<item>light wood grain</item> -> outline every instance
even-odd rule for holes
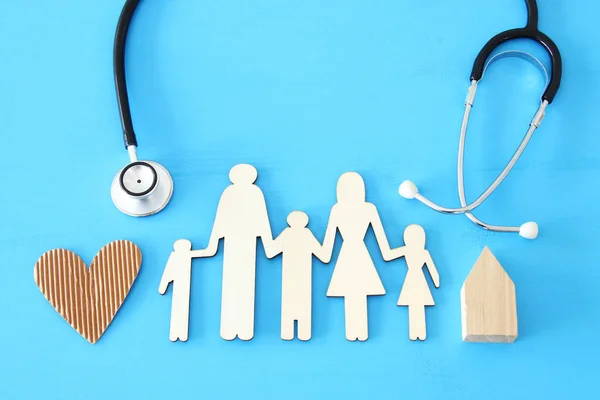
[[[92,344],[96,343],[108,327],[128,294],[141,267],[142,257],[140,249],[131,241],[119,240],[110,243],[103,247],[94,258],[89,269],[78,255],[66,249],[55,249],[42,254],[34,268],[34,280],[44,296],[61,316],[80,334]]]
[[[191,270],[193,254],[191,242],[185,239],[180,239],[175,242],[173,246],[174,250],[170,255],[159,286],[159,294],[164,295],[169,285],[172,283],[172,304],[169,339],[174,342],[178,340],[186,342],[188,340],[191,278]]]
[[[518,334],[515,285],[487,246],[485,247],[463,285],[461,293],[462,330],[463,340],[467,342],[478,342],[511,343],[517,338]]]
[[[410,340],[426,340],[426,329],[425,306],[433,306],[435,303],[428,285],[423,269],[424,266],[431,277],[435,287],[439,289],[440,281],[438,272],[429,252],[425,249],[426,237],[425,231],[420,225],[412,224],[405,229],[404,236],[405,246],[390,250],[390,259],[405,257],[408,270],[397,304],[399,306],[408,306],[409,324],[409,336]]]
[[[267,256],[272,254],[273,239],[264,196],[260,188],[254,184],[258,176],[257,170],[250,164],[238,164],[231,169],[229,175],[231,183],[223,192],[219,202],[211,235],[206,249],[193,251],[194,257],[212,257],[217,253],[220,239],[224,240],[221,316],[221,337],[226,340],[233,340],[237,337],[242,340],[251,340],[254,335],[255,292],[257,239],[261,237]]]
[[[347,172],[340,177],[337,184],[337,202],[332,208],[329,219],[323,246],[326,252],[327,262],[330,260],[333,249],[337,230],[341,234],[343,241],[327,293],[327,297],[344,297],[346,333],[347,341],[364,341],[368,339],[367,297],[371,295],[382,295],[386,293],[370,254],[364,242],[365,236],[370,226],[372,227],[381,252],[385,260],[389,260],[390,247],[377,209],[375,205],[366,201],[365,185],[361,176],[355,172]]]
[[[282,253],[282,291],[281,336],[282,340],[292,340],[295,336],[293,323],[297,322],[298,328],[298,339],[305,341],[310,340],[312,333],[312,256],[314,255],[322,261],[328,261],[327,256],[322,246],[307,227],[309,219],[307,215],[300,211],[295,211],[289,214],[287,221],[289,226],[276,238],[273,244],[273,253],[268,256],[275,256]]]

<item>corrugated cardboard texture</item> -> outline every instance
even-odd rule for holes
[[[81,258],[70,250],[56,249],[44,253],[37,262],[34,269],[34,278],[43,295],[63,318],[88,341],[93,344],[101,337],[113,319],[128,294],[141,266],[142,258],[140,249],[131,241],[119,240],[110,243],[103,247],[94,258],[89,269]]]

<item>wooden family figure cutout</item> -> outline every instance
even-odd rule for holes
[[[193,252],[191,241],[184,239],[180,239],[173,244],[174,250],[171,254],[167,262],[159,287],[159,294],[164,295],[170,283],[173,282],[172,307],[169,339],[174,342],[180,340],[185,342],[188,338],[191,278],[191,273],[192,259],[205,256],[204,252],[197,250]]]
[[[424,229],[421,226],[413,224],[405,228],[404,237],[405,246],[391,250],[390,258],[395,259],[405,257],[408,270],[397,304],[399,306],[408,306],[409,322],[409,336],[412,341],[417,339],[426,340],[426,329],[425,306],[431,306],[436,305],[434,301],[422,268],[426,267],[431,277],[435,287],[439,289],[439,275],[434,263],[429,253],[425,248],[426,237]]]
[[[364,341],[368,339],[367,295],[384,295],[386,292],[364,241],[368,229],[371,225],[384,260],[390,260],[390,248],[377,209],[374,204],[366,202],[366,194],[364,181],[358,173],[348,172],[340,176],[337,185],[337,202],[331,210],[323,245],[327,262],[331,258],[337,231],[339,230],[343,241],[327,293],[327,297],[344,297],[346,333],[346,338],[351,341]]]
[[[224,239],[221,318],[221,337],[226,340],[232,340],[237,337],[243,340],[251,340],[254,334],[255,277],[256,273],[256,249],[257,239],[261,237],[267,255],[273,254],[273,240],[263,193],[254,183],[258,175],[254,167],[247,164],[238,164],[231,169],[229,175],[231,185],[226,188],[220,198],[212,231],[207,248],[202,250],[192,250],[191,242],[184,239],[176,241],[159,287],[159,293],[164,294],[170,282],[174,282],[170,337],[171,341],[181,340],[186,341],[188,337],[189,309],[192,258],[211,257],[217,253],[220,239]]]
[[[294,324],[298,322],[298,338],[305,341],[311,339],[312,321],[312,260],[313,254],[324,263],[331,262],[337,231],[340,232],[343,241],[327,292],[327,297],[344,297],[346,338],[351,341],[368,339],[368,323],[367,296],[384,295],[386,292],[365,242],[366,232],[372,227],[384,261],[405,257],[409,269],[397,304],[409,307],[410,339],[426,339],[425,306],[435,304],[422,270],[423,264],[427,267],[435,286],[439,287],[439,276],[425,245],[425,233],[422,227],[413,224],[407,227],[404,234],[405,246],[391,250],[376,206],[366,201],[365,182],[357,172],[343,173],[338,180],[336,191],[337,201],[331,209],[323,244],[318,241],[308,227],[309,216],[299,210],[289,213],[287,220],[289,226],[273,241],[264,194],[255,184],[258,174],[253,166],[246,164],[233,166],[229,175],[231,185],[226,188],[221,196],[207,248],[202,250],[192,250],[191,242],[184,239],[176,241],[163,275],[159,288],[161,294],[165,293],[169,284],[173,282],[173,297],[170,333],[170,340],[186,341],[188,336],[191,272],[192,258],[211,257],[217,253],[220,240],[224,239],[221,321],[220,336],[226,340],[251,340],[254,335],[254,322],[257,239],[261,239],[268,259],[282,254],[282,284],[281,339],[291,340],[295,337]]]
[[[261,238],[266,254],[273,254],[271,248],[273,239],[264,196],[260,188],[254,184],[258,176],[257,170],[250,164],[238,164],[231,169],[229,175],[231,185],[226,188],[220,198],[212,231],[207,248],[196,253],[200,257],[212,257],[217,253],[220,239],[224,239],[221,317],[221,337],[226,340],[232,340],[237,337],[242,340],[251,340],[254,335],[255,287],[257,238]]]
[[[272,252],[266,255],[270,258],[282,253],[282,285],[281,338],[285,340],[292,340],[294,336],[294,322],[297,321],[298,327],[298,339],[305,341],[310,340],[312,332],[312,255],[326,263],[330,261],[331,254],[327,255],[322,246],[307,227],[309,219],[307,215],[300,211],[294,211],[288,215],[287,222],[289,226],[273,242]]]

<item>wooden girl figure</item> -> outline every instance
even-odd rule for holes
[[[391,250],[391,259],[405,257],[408,270],[400,295],[397,306],[408,306],[409,320],[409,336],[411,340],[426,340],[426,333],[425,306],[431,306],[436,305],[434,301],[422,268],[424,265],[428,270],[436,289],[439,287],[439,275],[434,263],[429,253],[425,248],[426,235],[424,230],[421,226],[412,224],[406,228],[404,234],[404,238],[405,246]]]

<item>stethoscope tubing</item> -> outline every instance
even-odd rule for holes
[[[126,149],[132,146],[138,147],[138,142],[134,130],[131,113],[126,80],[125,58],[126,40],[130,24],[134,13],[140,0],[127,0],[120,15],[115,35],[113,54],[113,61],[114,77],[119,111],[123,133],[123,138]]]
[[[414,198],[436,211],[448,214],[465,214],[470,221],[487,230],[502,232],[519,232],[522,236],[532,239],[537,236],[537,224],[530,222],[519,227],[515,226],[500,226],[487,224],[473,215],[473,210],[482,204],[496,189],[511,171],[527,146],[533,134],[543,120],[547,106],[552,103],[560,87],[562,72],[562,59],[557,45],[546,35],[538,30],[538,10],[536,0],[525,0],[528,13],[528,19],[526,27],[505,31],[495,36],[487,42],[476,57],[471,74],[471,84],[468,90],[465,105],[465,110],[460,130],[457,166],[458,191],[461,208],[449,208],[440,206],[418,192],[417,188],[409,180],[402,184],[407,187],[400,189],[403,196],[409,198]],[[533,118],[523,139],[511,158],[499,175],[475,201],[468,203],[466,199],[464,180],[464,149],[469,118],[474,101],[478,83],[483,77],[488,66],[498,55],[490,58],[491,54],[503,43],[520,38],[530,39],[542,45],[550,56],[552,67],[550,78],[539,60],[534,58],[543,67],[547,82],[542,98],[541,104]],[[403,193],[403,189],[408,191]]]
[[[441,206],[419,193],[415,194],[415,198],[436,211],[447,214],[458,214],[467,213],[472,211],[479,206],[489,197],[508,175],[526,148],[533,134],[540,124],[548,104],[545,100],[536,113],[522,141],[507,164],[497,177],[479,197],[474,201],[468,204],[465,199],[464,176],[464,151],[469,118],[473,106],[474,94],[476,88],[477,82],[473,81],[469,88],[459,139],[457,167],[458,188],[459,196],[461,199],[461,207],[457,208],[450,208]]]
[[[520,28],[503,32],[497,35],[488,42],[480,52],[475,60],[471,75],[471,80],[479,81],[482,78],[487,60],[493,51],[495,50],[502,44],[509,41],[519,39],[530,39],[542,45],[546,50],[550,56],[552,68],[550,81],[542,97],[548,104],[552,103],[560,87],[562,74],[562,58],[557,46],[548,36],[536,29]]]
[[[536,0],[525,0],[527,9],[527,23],[525,27],[508,30],[500,33],[496,35],[485,44],[475,59],[471,73],[471,81],[478,81],[482,79],[488,58],[500,45],[506,42],[518,39],[530,39],[542,45],[549,54],[552,68],[550,81],[542,97],[548,104],[552,103],[560,87],[562,76],[562,58],[558,47],[552,39],[538,29],[539,18],[538,9]]]

